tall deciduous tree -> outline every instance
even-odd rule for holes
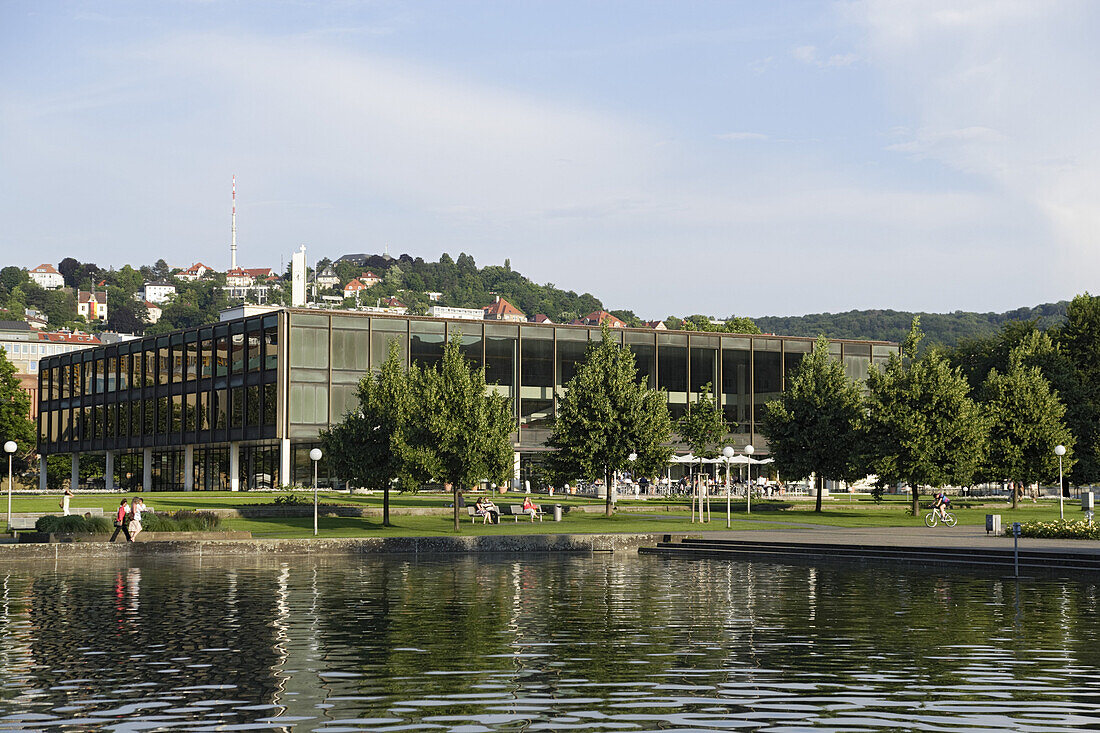
[[[338,423],[321,433],[323,447],[337,475],[360,487],[383,491],[383,526],[390,526],[389,502],[392,480],[397,479],[406,486],[415,482],[417,477],[411,476],[406,461],[406,435],[413,397],[409,378],[399,354],[399,344],[395,338],[390,342],[388,357],[377,374],[371,373],[361,379],[357,390],[358,408],[351,411]]]
[[[830,357],[828,339],[819,337],[811,354],[802,360],[779,399],[766,404],[761,431],[768,441],[770,450],[781,473],[796,478],[805,478],[816,474],[817,492],[815,511],[821,512],[824,480],[848,480],[857,474],[859,437],[864,414],[864,403],[860,387],[846,375],[843,365]]]
[[[410,368],[409,378],[413,385],[413,400],[406,433],[405,460],[410,473],[422,473],[452,485],[454,504],[454,531],[460,531],[458,491],[476,485],[483,477],[503,484],[509,477],[513,463],[513,453],[509,437],[515,426],[508,397],[497,392],[487,393],[484,368],[473,369],[461,353],[461,336],[457,335],[446,344],[442,361],[427,368]]]
[[[996,369],[991,370],[982,388],[981,397],[990,421],[989,445],[987,470],[991,477],[1028,484],[1052,477],[1059,467],[1054,447],[1060,443],[1068,449],[1064,468],[1072,468],[1074,437],[1065,425],[1064,418],[1066,410],[1038,367],[1026,365],[1029,344],[1025,342],[1012,352],[1007,372],[1003,374]],[[1012,494],[1013,508],[1017,508],[1018,494],[1014,485]]]
[[[866,440],[872,465],[880,480],[887,483],[905,482],[911,487],[913,515],[919,514],[919,486],[969,485],[985,455],[987,440],[987,425],[984,415],[969,394],[969,385],[960,370],[950,368],[940,350],[930,350],[921,360],[912,361],[894,354],[883,371],[872,370],[868,376],[868,414]],[[915,318],[903,349],[904,354],[914,354],[922,335],[919,329],[919,319]]]
[[[1077,463],[1073,471],[1073,480],[1079,484],[1100,481],[1100,298],[1086,293],[1075,297],[1067,307],[1067,320],[1055,335],[1055,340],[1073,365],[1078,389],[1076,394],[1070,394],[1066,387],[1047,375],[1065,401],[1067,408],[1066,422],[1077,440],[1076,453]]]
[[[17,442],[18,449],[14,458],[23,465],[35,449],[36,429],[29,416],[31,404],[30,396],[21,388],[14,364],[9,360],[5,349],[0,349],[0,444],[10,440]]]
[[[590,480],[602,478],[607,488],[606,515],[612,515],[612,483],[614,474],[630,467],[629,454],[638,454],[633,469],[645,474],[664,467],[673,450],[668,444],[671,436],[671,422],[664,393],[648,389],[644,381],[639,379],[633,353],[613,342],[608,328],[604,326],[601,341],[596,345],[590,344],[586,358],[566,387],[567,391],[559,406],[553,432],[546,444],[556,450],[548,459],[553,472],[560,480],[581,477]]]

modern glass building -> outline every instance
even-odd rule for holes
[[[39,455],[71,454],[74,478],[82,455],[104,463],[106,486],[152,490],[233,490],[312,483],[308,451],[318,443],[318,433],[354,408],[357,381],[387,358],[389,341],[396,339],[407,363],[432,364],[441,358],[446,339],[459,333],[465,356],[485,370],[488,383],[512,400],[517,478],[522,465],[545,450],[557,403],[584,356],[589,340],[600,340],[600,329],[581,326],[487,322],[302,309],[284,309],[196,328],[45,358],[39,372]],[[611,336],[635,353],[640,376],[666,393],[675,420],[709,383],[735,433],[729,439],[736,444],[752,443],[763,454],[768,447],[756,430],[764,404],[782,391],[789,374],[813,347],[814,339],[614,328]],[[856,381],[899,349],[896,343],[836,340],[829,347]],[[326,484],[337,481],[321,462]]]

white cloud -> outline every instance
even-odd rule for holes
[[[868,47],[878,71],[893,89],[894,112],[913,118],[917,132],[907,140],[889,147],[969,174],[1021,209],[1035,211],[1050,224],[1045,236],[1018,245],[1030,257],[1057,264],[1049,276],[1064,297],[1095,284],[1093,276],[1100,264],[1100,254],[1095,245],[1100,233],[1100,148],[1094,131],[1100,122],[1100,104],[1094,92],[1100,82],[1100,60],[1091,30],[1100,22],[1100,6],[1086,2],[1036,3],[1007,0],[953,0],[901,2],[870,0],[845,7],[866,30]]]
[[[767,140],[768,136],[762,133],[750,132],[728,132],[715,135],[718,140],[733,141]]]
[[[844,54],[835,54],[829,57],[829,58],[825,65],[831,67],[839,67],[837,68],[849,67],[859,60],[858,55],[853,53],[848,53]]]
[[[817,63],[817,50],[815,46],[811,45],[804,45],[793,48],[791,53],[795,59],[804,63],[811,64]]]

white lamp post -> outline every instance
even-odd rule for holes
[[[1059,463],[1059,480],[1058,489],[1060,516],[1060,520],[1064,520],[1063,491],[1063,457],[1066,452],[1066,447],[1060,444],[1055,446],[1054,451],[1058,457]]]
[[[746,496],[747,504],[746,509],[747,513],[751,513],[751,492],[752,486],[751,463],[746,463],[746,470],[748,480],[746,486]],[[750,443],[745,446],[744,452],[749,459],[754,452],[754,446]]]
[[[322,452],[318,447],[310,450],[309,456],[313,463],[314,513],[314,535],[318,536],[318,463],[322,456]]]
[[[12,513],[12,458],[18,447],[16,442],[10,440],[5,442],[4,449],[8,456],[8,498],[7,521],[7,527],[10,532],[11,527]]]
[[[731,459],[735,453],[734,449],[730,445],[723,448],[722,453],[726,463],[726,488],[727,510],[727,529],[731,529],[731,498],[730,475],[729,464]]]
[[[632,451],[628,456],[628,460],[631,464],[631,479],[634,480],[633,471],[633,465],[636,461],[638,457],[637,453]],[[636,481],[634,484],[635,492],[637,492],[637,486]]]

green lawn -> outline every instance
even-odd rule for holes
[[[659,501],[622,500],[615,517],[608,519],[600,513],[569,511],[561,523],[521,521],[517,523],[507,516],[500,525],[472,524],[464,511],[461,517],[461,534],[476,535],[516,534],[521,533],[686,532],[725,530],[725,499],[713,498],[711,523],[691,523],[687,500]],[[868,500],[851,500],[843,495],[825,502],[823,513],[814,513],[812,500],[754,501],[752,514],[746,514],[744,500],[734,502],[733,529],[776,529],[788,525],[817,525],[839,527],[880,527],[921,525],[923,518],[907,516],[908,501],[894,497],[878,503]],[[379,517],[358,518],[320,517],[320,532],[327,537],[453,536],[451,514],[426,516],[392,515],[393,527],[383,528]],[[154,510],[229,508],[246,504],[270,504],[283,493],[218,492],[156,492],[142,496]],[[1015,513],[1006,501],[975,501],[972,507],[955,509],[961,524],[982,526],[988,513],[1002,514],[1002,526],[1010,526],[1013,521],[1052,520],[1058,517],[1057,501],[1023,502]],[[227,529],[251,531],[256,538],[312,537],[312,517],[294,518],[234,519],[224,522]],[[58,512],[58,494],[46,495],[17,495],[12,503],[14,512]],[[440,494],[392,495],[391,507],[447,507],[451,497]],[[321,502],[381,507],[382,494],[355,494],[320,492]],[[70,504],[75,508],[101,507],[110,514],[125,494],[77,494]],[[568,506],[603,504],[599,499],[539,495],[534,501],[546,505],[558,503]],[[516,493],[493,497],[497,504],[519,503],[522,495]],[[1066,517],[1081,517],[1078,501],[1066,501]],[[296,492],[303,499],[312,499],[312,492]],[[922,517],[928,503],[922,499]]]

